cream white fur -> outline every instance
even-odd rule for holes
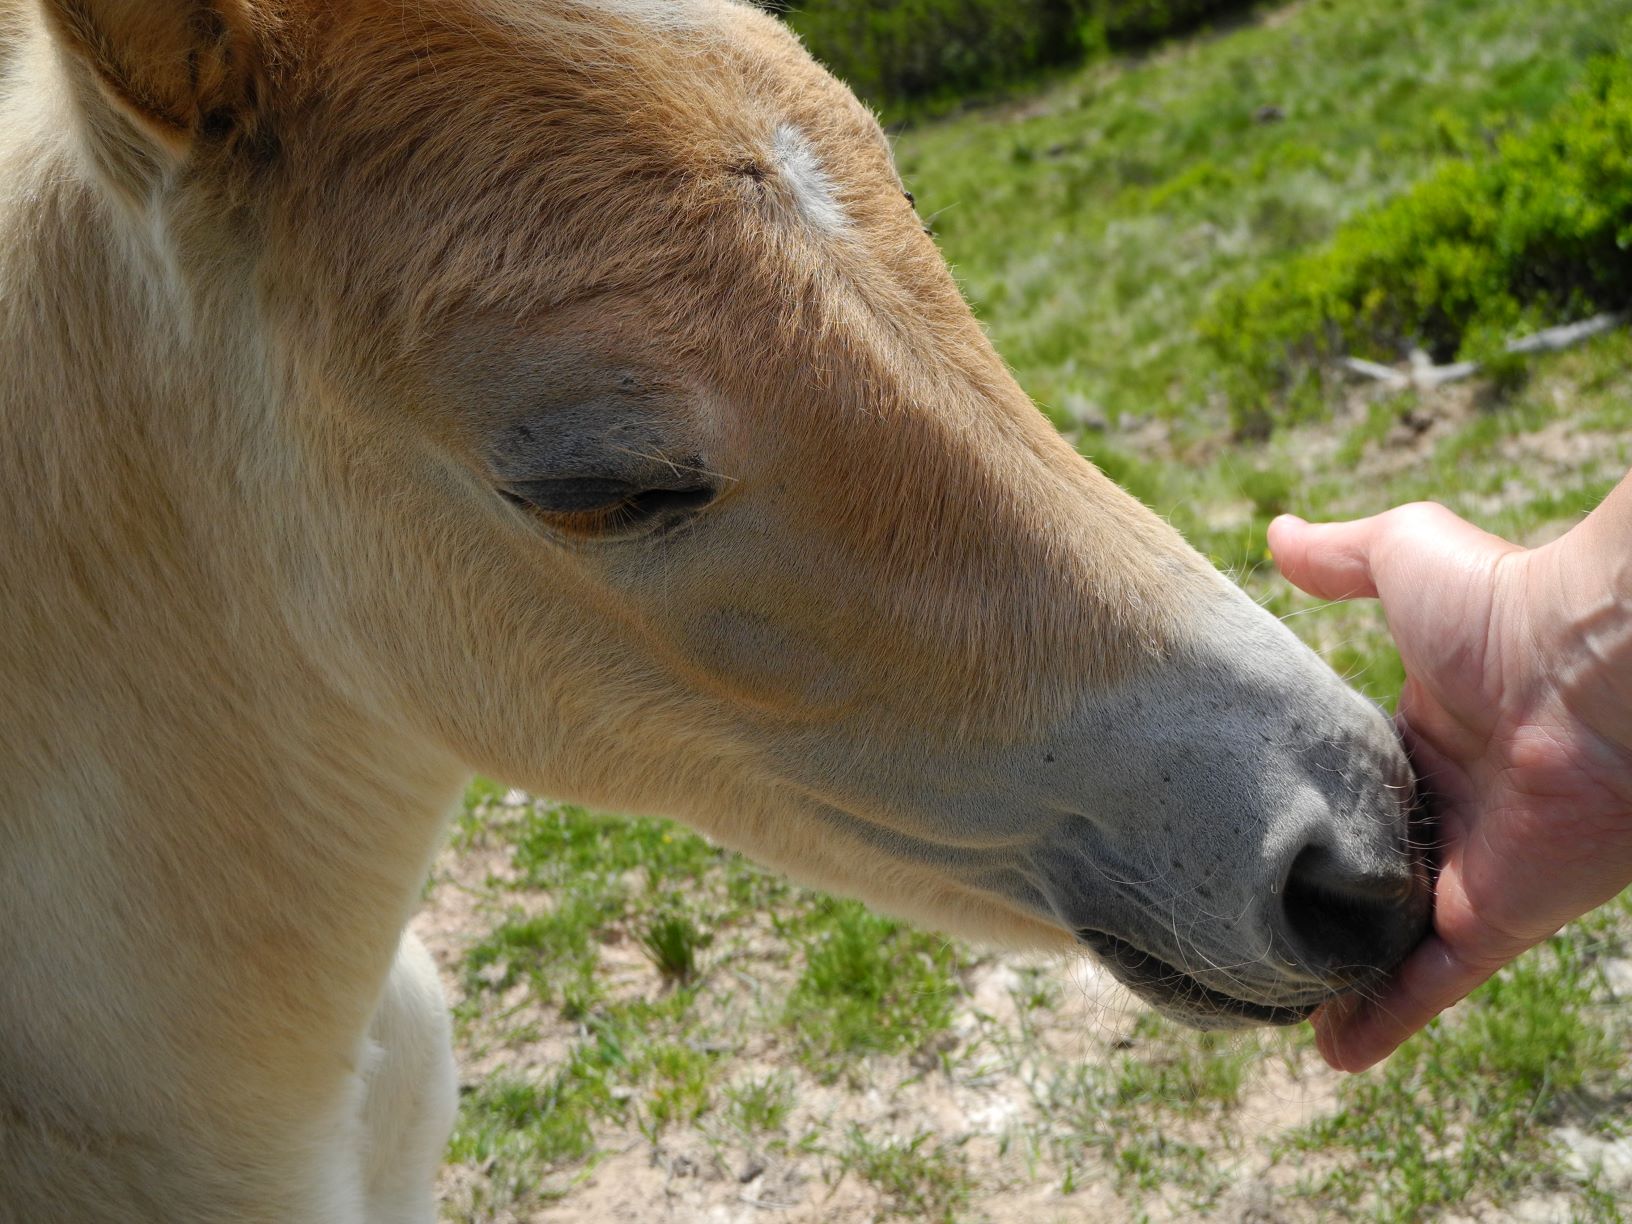
[[[419,940],[410,933],[403,936],[384,992],[371,1021],[364,1078],[367,1085],[362,1117],[366,1155],[364,1159],[368,1219],[431,1224],[434,1220],[434,1176],[457,1106],[457,1075],[452,1056],[449,1018],[435,964]]]
[[[804,134],[794,124],[782,123],[775,128],[772,141],[772,165],[790,189],[803,222],[828,235],[841,234],[846,227],[847,219],[834,182],[824,169],[819,157]]]

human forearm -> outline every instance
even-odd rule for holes
[[[1581,721],[1618,749],[1632,753],[1632,478],[1629,474],[1590,515],[1558,541],[1537,552],[1533,568],[1539,586],[1532,592],[1535,649],[1550,662],[1561,697]]]
[[[1628,473],[1604,499],[1566,538],[1574,540],[1581,549],[1594,555],[1611,588],[1627,608],[1632,608],[1632,473]]]

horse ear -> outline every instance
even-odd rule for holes
[[[51,30],[63,51],[95,152],[126,172],[141,169],[132,161],[144,153],[159,163],[184,159],[199,140],[254,132],[263,116],[270,36],[275,23],[264,0],[44,0],[43,7]]]

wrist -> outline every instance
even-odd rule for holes
[[[1601,574],[1606,589],[1618,599],[1623,607],[1632,608],[1632,476],[1607,495],[1597,507],[1559,542],[1576,556],[1575,565],[1582,569],[1596,569]]]
[[[1537,662],[1551,674],[1552,684],[1567,710],[1598,736],[1622,751],[1632,752],[1632,604],[1632,532],[1621,530],[1623,524],[1589,518],[1556,542],[1530,553],[1532,630]]]

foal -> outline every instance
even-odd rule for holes
[[[1393,964],[1421,931],[1426,886],[1406,843],[1408,770],[1384,719],[1151,514],[1081,460],[1032,407],[988,344],[914,214],[874,119],[771,18],[725,0],[0,0],[0,1050],[0,1221],[424,1221],[454,1099],[447,1025],[435,973],[404,927],[451,808],[472,770],[586,804],[670,814],[801,878],[988,941],[1092,950],[1160,1008],[1197,1024],[1287,1023]]]

